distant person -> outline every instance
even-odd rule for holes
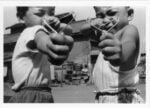
[[[72,32],[72,28],[69,26],[62,23],[56,18],[54,16],[54,7],[17,7],[17,17],[21,19],[22,20],[24,20],[27,27],[21,34],[16,44],[13,55],[12,62],[12,70],[13,76],[15,83],[12,87],[12,90],[16,91],[16,94],[8,101],[11,103],[52,103],[54,102],[53,97],[51,91],[51,83],[50,68],[50,64],[59,65],[63,63],[66,60],[73,45],[73,39],[70,35]],[[50,22],[53,22],[53,28],[55,29],[50,32],[42,25],[43,21],[43,19],[45,19]],[[67,32],[64,31],[67,30]]]
[[[144,101],[143,100],[140,96],[136,86],[137,86],[139,79],[139,74],[137,70],[136,69],[140,52],[140,46],[139,33],[137,27],[128,23],[131,21],[133,17],[134,10],[130,7],[111,7],[107,6],[105,7],[94,7],[96,13],[96,17],[100,20],[103,27],[101,27],[102,31],[101,30],[97,31],[99,36],[99,41],[98,46],[100,50],[93,72],[93,74],[94,82],[97,88],[96,98],[96,102],[103,103],[141,103]]]

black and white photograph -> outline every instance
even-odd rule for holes
[[[72,6],[74,5],[66,6],[48,5],[40,6],[28,5],[24,6],[20,5],[8,6],[3,6],[3,82],[3,103],[7,104],[12,103],[79,103],[118,104],[122,103],[131,104],[145,104],[146,102],[146,50],[146,7],[142,6],[134,6],[130,5],[118,6],[110,6],[100,5],[87,6]]]

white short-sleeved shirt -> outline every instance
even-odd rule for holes
[[[12,72],[15,84],[12,87],[13,90],[18,90],[20,87],[24,86],[29,87],[44,86],[48,86],[50,83],[51,78],[50,75],[50,64],[48,61],[47,56],[43,54],[37,50],[31,50],[31,49],[27,47],[28,42],[29,42],[32,40],[34,40],[35,34],[39,29],[43,29],[44,31],[44,27],[37,25],[38,26],[30,27],[26,28],[21,34],[18,40],[17,41],[14,51],[12,61]]]
[[[121,71],[120,72],[119,67],[115,67],[111,65],[108,61],[104,60],[102,53],[100,51],[99,57],[98,55],[97,61],[94,68],[93,73],[93,77],[95,85],[96,85],[97,91],[102,91],[100,92],[109,91],[114,91],[118,90],[117,91],[122,88],[135,88],[139,80],[139,74],[136,69],[136,67],[128,71]]]

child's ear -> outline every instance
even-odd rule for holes
[[[128,14],[128,21],[131,21],[133,18],[134,14],[134,10],[132,8],[128,8],[127,10]]]

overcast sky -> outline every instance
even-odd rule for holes
[[[141,39],[141,42],[142,52],[145,52],[145,42],[146,32],[145,34],[146,26],[146,9],[143,7],[133,7],[135,11],[134,18],[132,22],[132,23],[138,27]],[[81,20],[83,19],[95,17],[95,14],[93,8],[88,6],[84,6],[86,7],[56,7],[56,12],[55,10],[56,14],[57,14],[61,13],[74,11],[76,15],[76,20]],[[16,17],[16,8],[14,7],[5,7],[4,10],[4,33],[9,33],[9,31],[6,31],[5,28],[14,24],[18,22],[18,19]]]

